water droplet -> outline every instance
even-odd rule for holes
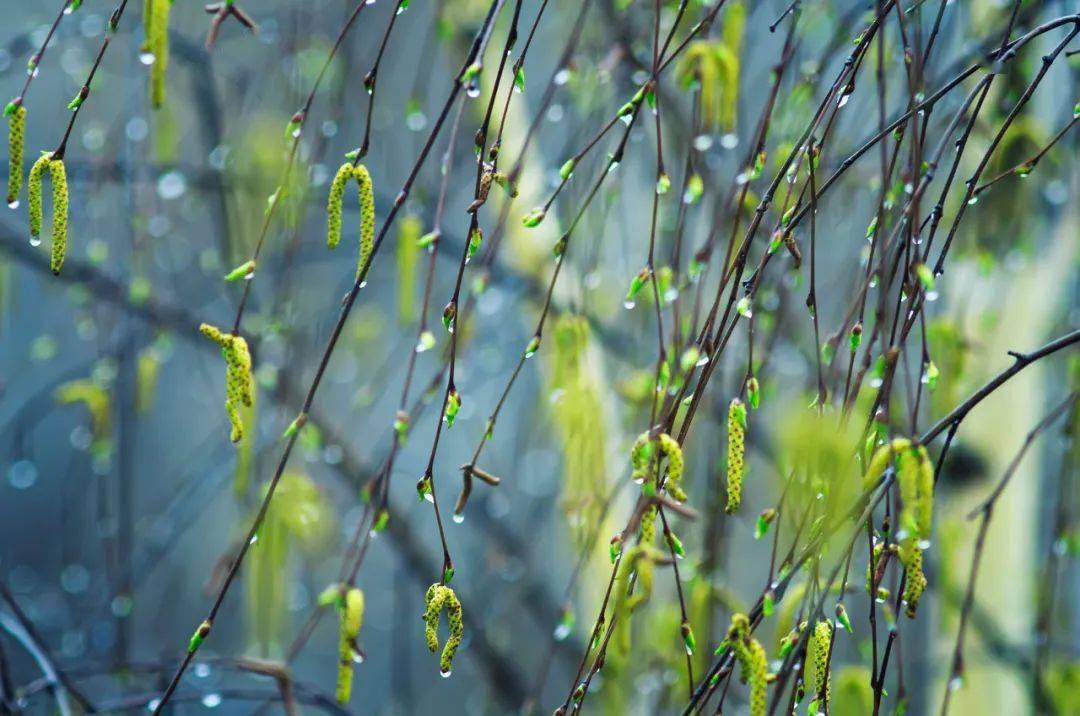
[[[358,664],[362,664],[364,661],[364,656],[362,652],[355,648],[351,648],[351,656],[353,663]]]
[[[413,132],[418,132],[424,129],[427,124],[427,117],[422,111],[413,111],[408,114],[406,118],[406,125],[409,130]]]
[[[957,676],[949,680],[948,685],[948,689],[951,691],[955,691],[959,689],[963,686],[963,681],[962,677]]]
[[[156,61],[156,57],[154,53],[147,51],[142,51],[139,55],[139,59],[142,64],[147,66],[152,65]]]
[[[633,120],[632,114],[625,114],[621,115],[619,119],[626,125],[629,126]]]
[[[214,693],[208,693],[203,696],[201,700],[202,705],[207,708],[215,708],[221,705],[222,701],[221,695]]]
[[[291,132],[291,136],[294,138],[298,138],[300,137],[302,132],[302,126],[298,126]]]
[[[564,623],[561,623],[555,628],[553,636],[556,641],[563,641],[568,638],[571,632],[570,626]]]
[[[725,149],[733,149],[738,146],[739,139],[737,134],[733,133],[727,133],[722,136],[720,142],[721,146]]]
[[[441,669],[440,673],[441,677],[445,679],[450,677],[452,672],[449,670],[442,671]]]
[[[204,662],[198,662],[193,668],[193,672],[196,677],[202,679],[208,678],[212,672],[212,667],[208,664]]]
[[[969,205],[973,205],[977,204],[979,200],[977,196],[973,196],[968,200],[967,204]]]
[[[466,89],[466,95],[470,98],[474,99],[480,96],[480,89],[477,83],[473,82],[468,85]]]
[[[27,460],[21,460],[12,464],[8,472],[8,479],[10,484],[17,489],[27,489],[31,487],[36,483],[38,475],[38,471],[35,465],[31,462]]]
[[[554,84],[560,86],[565,84],[569,80],[570,76],[570,71],[565,68],[558,70],[553,79]]]
[[[459,513],[455,512],[452,517],[453,522],[458,524],[462,524],[465,520],[465,516],[463,513]]]
[[[254,536],[253,534],[249,541],[249,544],[254,545],[258,540],[258,536],[256,533]]]
[[[623,304],[625,309],[629,310],[633,309],[636,305],[636,302],[632,300],[626,300]]]
[[[837,108],[841,108],[845,106],[848,102],[850,98],[850,94],[845,94],[837,101]]]
[[[32,235],[29,240],[30,246],[36,247],[41,245],[42,241],[39,235]]]
[[[15,199],[9,202],[8,203],[8,207],[13,210],[18,208],[20,205],[20,201],[17,199]]]
[[[434,503],[434,497],[432,492],[429,491],[425,493],[424,498],[427,502]]]
[[[160,698],[156,698],[151,700],[147,704],[147,710],[154,713],[160,704]]]

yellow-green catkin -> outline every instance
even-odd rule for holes
[[[631,631],[630,626],[632,613],[649,600],[652,593],[655,561],[660,557],[658,552],[643,541],[626,551],[621,561],[616,584],[613,611],[617,626],[613,638],[615,650],[622,656],[630,652]],[[651,508],[655,514],[655,505]]]
[[[343,201],[345,189],[350,179],[357,181],[359,193],[360,213],[360,229],[359,256],[357,264],[358,279],[372,252],[374,244],[375,216],[373,185],[369,171],[362,165],[354,165],[350,162],[345,162],[339,168],[332,181],[328,197],[327,212],[327,246],[332,249],[336,248],[341,238]]]
[[[173,0],[144,0],[144,40],[141,50],[142,55],[150,61],[150,96],[152,108],[156,110],[164,106],[166,94],[166,79],[169,50],[168,29],[170,12]]]
[[[242,337],[224,333],[217,328],[204,323],[200,327],[201,332],[220,346],[226,362],[226,409],[231,425],[230,438],[235,444],[244,438],[245,428],[241,413],[241,406],[252,406],[254,399],[254,383],[251,357],[246,340]]]
[[[42,197],[42,188],[45,171],[48,170],[53,189],[53,208],[52,245],[50,267],[53,274],[58,275],[62,268],[66,255],[68,227],[69,193],[65,166],[61,159],[54,159],[52,153],[44,152],[31,169],[28,181],[28,205],[30,220],[31,241],[36,243],[40,235],[43,216]]]
[[[79,379],[62,384],[55,389],[54,396],[58,404],[65,405],[80,403],[85,405],[90,418],[93,441],[92,450],[98,454],[108,451],[111,431],[111,404],[109,392],[105,387],[90,379]]]
[[[745,468],[745,437],[747,425],[746,407],[740,399],[734,397],[729,406],[727,425],[728,431],[728,448],[727,467],[728,471],[727,488],[727,502],[725,510],[729,515],[737,512],[741,503],[743,479]]]
[[[832,639],[832,624],[826,620],[821,620],[816,624],[807,647],[804,680],[807,692],[815,701],[824,691],[824,702],[818,704],[818,711],[827,712],[827,707],[829,695],[829,656]]]
[[[734,614],[728,633],[727,642],[732,649],[741,668],[741,680],[750,686],[750,716],[765,716],[767,704],[768,662],[765,648],[751,636],[749,619],[743,614]]]
[[[681,502],[686,502],[687,496],[680,485],[684,471],[684,461],[681,447],[677,441],[666,433],[660,435],[659,440],[660,449],[668,458],[667,477],[665,488],[672,497]]]
[[[364,594],[360,589],[350,588],[344,594],[339,605],[340,617],[339,652],[339,660],[336,690],[338,704],[345,705],[350,700],[353,677],[354,656],[357,652],[356,640],[361,629],[364,609]]]
[[[881,476],[892,462],[895,456],[911,446],[911,441],[906,438],[895,438],[890,442],[880,447],[875,451],[868,464],[863,480],[863,488],[864,492],[874,487]]]
[[[462,607],[453,589],[443,584],[435,583],[428,588],[425,598],[425,611],[423,617],[425,624],[425,637],[428,649],[434,653],[438,648],[438,627],[441,614],[445,607],[447,614],[447,622],[449,629],[449,635],[444,645],[440,660],[440,671],[443,676],[450,676],[454,657],[463,637],[463,622]]]
[[[23,180],[23,170],[25,139],[25,130],[27,109],[20,103],[9,115],[9,169],[7,202],[9,206],[17,206]]]
[[[396,251],[397,273],[398,315],[400,325],[408,325],[414,318],[416,295],[416,270],[421,250],[418,244],[422,236],[423,225],[419,217],[411,215],[403,218],[400,223]]]
[[[922,594],[928,584],[923,571],[923,542],[929,538],[932,526],[934,474],[932,462],[924,446],[909,446],[897,452],[897,479],[899,486],[902,506],[901,515],[899,556],[905,568],[905,588],[904,592],[905,612],[910,617],[914,617]]]

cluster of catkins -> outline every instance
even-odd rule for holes
[[[245,429],[240,410],[241,405],[248,407],[253,406],[255,388],[252,370],[252,361],[246,340],[241,336],[224,333],[215,327],[204,323],[199,327],[202,333],[220,346],[226,362],[226,409],[231,425],[230,438],[233,443],[240,442],[244,436]]]
[[[759,641],[752,637],[748,616],[737,613],[732,616],[731,624],[726,639],[726,645],[733,650],[734,655],[741,668],[740,675],[741,681],[750,685],[750,716],[765,716],[767,704],[768,662],[766,651]]]
[[[444,584],[434,583],[428,589],[425,596],[425,610],[423,616],[425,624],[425,638],[429,650],[433,653],[439,649],[438,629],[441,613],[445,609],[447,613],[447,621],[449,628],[449,635],[444,645],[440,660],[440,670],[443,676],[447,676],[451,673],[453,659],[460,644],[464,633],[462,610],[461,604],[453,589]]]
[[[65,259],[67,246],[68,224],[69,192],[65,166],[62,159],[56,158],[53,152],[44,152],[31,168],[28,179],[28,207],[29,211],[31,240],[35,244],[40,242],[40,235],[43,217],[42,194],[44,174],[48,170],[53,192],[53,208],[52,241],[50,267],[53,275],[59,275]]]
[[[934,481],[934,466],[925,447],[905,438],[897,438],[877,449],[869,462],[864,479],[864,490],[873,487],[894,459],[902,506],[898,536],[898,555],[905,569],[905,585],[903,598],[907,615],[914,618],[921,597],[928,583],[923,572],[923,543],[929,539],[932,525]],[[875,566],[877,555],[872,555],[871,567]],[[871,587],[874,576],[872,573],[868,581]]]
[[[341,240],[343,201],[345,189],[350,180],[355,180],[358,187],[360,207],[360,233],[359,256],[357,264],[357,277],[358,279],[372,252],[374,244],[375,214],[373,184],[368,170],[362,165],[346,162],[340,166],[330,186],[327,208],[327,246],[331,249],[335,249]]]
[[[642,485],[642,493],[648,498],[655,497],[657,490],[657,478],[656,461],[661,455],[667,458],[667,478],[662,486],[672,498],[683,503],[688,499],[681,485],[684,472],[684,461],[681,447],[677,441],[666,433],[660,435],[654,440],[650,440],[650,435],[647,431],[638,437],[631,449],[632,479]],[[657,514],[657,505],[651,504],[645,507],[641,520],[640,540],[642,544],[651,545],[655,536],[655,522]]]

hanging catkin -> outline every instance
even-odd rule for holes
[[[13,208],[17,206],[23,180],[23,170],[25,139],[25,130],[27,110],[21,103],[17,104],[13,103],[8,107],[9,135],[9,169],[7,203]]]
[[[226,409],[231,425],[230,438],[235,444],[244,438],[245,429],[240,410],[241,406],[252,406],[254,398],[254,383],[251,357],[246,340],[242,337],[224,333],[215,327],[204,323],[200,327],[201,332],[220,346],[226,362]]]
[[[435,652],[439,648],[438,633],[439,621],[442,611],[446,609],[449,635],[444,645],[440,660],[440,670],[443,676],[449,676],[452,668],[452,663],[463,636],[463,624],[462,607],[453,589],[443,584],[435,583],[430,586],[425,597],[425,611],[423,617],[425,624],[425,638],[429,650]]]
[[[358,186],[360,210],[360,228],[359,251],[356,276],[359,277],[370,256],[374,246],[375,214],[373,184],[368,170],[362,165],[354,165],[349,161],[340,166],[332,181],[328,196],[327,213],[327,246],[331,249],[337,248],[341,238],[343,202],[345,189],[350,179],[355,180]]]
[[[353,677],[354,655],[357,651],[356,640],[362,625],[364,606],[364,593],[356,588],[349,588],[339,602],[340,620],[339,647],[339,660],[336,689],[336,696],[339,704],[346,705],[350,700]]]
[[[806,690],[814,700],[818,699],[819,695],[824,693],[824,701],[818,704],[818,711],[828,712],[829,684],[829,656],[832,639],[832,624],[826,620],[821,620],[816,625],[807,646],[805,673]]]
[[[728,451],[727,464],[728,472],[726,513],[731,514],[737,512],[741,503],[743,479],[745,468],[745,436],[747,425],[745,404],[739,399],[734,397],[729,406],[727,425],[728,431]]]
[[[54,159],[54,153],[44,152],[34,164],[28,177],[28,204],[32,242],[39,241],[43,216],[42,199],[42,188],[45,170],[48,170],[52,185],[53,202],[52,245],[50,267],[53,275],[59,275],[66,256],[68,224],[69,196],[65,165],[61,159]]]

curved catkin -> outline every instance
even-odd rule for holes
[[[28,180],[28,203],[31,239],[34,244],[40,235],[43,217],[42,194],[44,174],[48,169],[53,193],[52,245],[50,267],[53,274],[59,275],[67,253],[69,193],[65,166],[62,160],[53,158],[53,153],[45,152],[40,156],[31,169]]]
[[[687,496],[680,485],[684,471],[684,461],[681,447],[677,441],[666,433],[659,436],[659,443],[661,449],[668,459],[668,475],[665,487],[669,494],[675,499],[681,502],[686,502]]]
[[[375,211],[373,185],[370,174],[364,165],[354,165],[349,161],[340,166],[330,186],[327,208],[327,246],[331,249],[337,248],[341,238],[343,202],[345,189],[350,179],[355,180],[358,187],[360,211],[360,225],[359,256],[357,264],[357,277],[358,279],[373,250],[375,226]]]
[[[649,439],[649,433],[645,432],[638,436],[631,449],[632,478],[635,482],[644,483],[649,476],[649,465],[651,464],[652,450],[652,444]]]
[[[23,105],[19,104],[9,115],[9,169],[7,202],[9,206],[16,206],[20,194],[23,180],[23,170],[25,139],[25,130],[27,110]]]
[[[435,583],[428,588],[425,598],[425,611],[423,617],[425,624],[425,639],[429,650],[435,652],[438,648],[438,625],[440,616],[444,608],[446,609],[449,635],[444,645],[440,660],[440,671],[445,677],[450,674],[454,657],[463,637],[463,616],[461,604],[453,589],[443,584]]]
[[[30,230],[32,240],[40,236],[43,213],[42,204],[42,186],[44,173],[49,167],[52,155],[48,152],[43,152],[33,165],[28,175],[28,206]]]
[[[53,275],[59,275],[65,260],[67,246],[68,230],[69,192],[65,166],[62,160],[54,159],[49,162],[49,166],[53,192],[53,216],[52,243],[50,267]]]
[[[832,634],[832,624],[826,620],[821,620],[816,624],[807,647],[805,674],[806,690],[815,701],[824,690],[824,703],[818,703],[818,710],[828,712],[827,706],[829,695],[829,653],[831,648]]]
[[[352,174],[353,168],[351,163],[347,162],[340,166],[331,183],[328,196],[327,213],[327,247],[334,250],[340,242],[341,236],[343,199],[346,185]]]
[[[226,409],[230,422],[230,440],[236,444],[244,438],[245,428],[241,413],[241,406],[250,407],[254,402],[254,382],[250,352],[246,340],[242,337],[224,333],[215,327],[205,323],[200,326],[200,332],[221,346],[226,363]]]
[[[880,447],[875,451],[868,464],[863,480],[863,488],[864,492],[874,487],[881,476],[891,463],[895,455],[911,446],[911,441],[905,438],[895,438],[890,442]]]
[[[745,466],[745,434],[747,425],[745,404],[739,399],[735,398],[730,402],[727,422],[728,434],[728,459],[727,502],[725,510],[728,514],[734,514],[741,504],[742,488]]]
[[[356,651],[356,640],[361,629],[364,609],[364,596],[362,591],[356,588],[351,588],[345,594],[340,607],[339,661],[336,695],[339,704],[347,704],[350,698],[353,675],[353,656]]]

